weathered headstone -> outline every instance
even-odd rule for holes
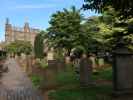
[[[50,60],[49,59],[48,64],[49,69],[53,69],[56,73],[57,71],[57,63],[58,65],[57,60]]]
[[[66,56],[65,58],[65,62],[66,64],[70,64],[71,63],[71,59],[70,56]]]
[[[120,93],[124,94],[122,93],[126,94],[124,93],[133,93],[133,52],[128,49],[123,47],[123,48],[116,49],[114,53],[114,62],[113,69],[114,83],[113,81],[114,86],[114,90],[116,94],[118,93],[122,94]]]
[[[92,63],[92,67],[94,72],[95,72],[97,66],[96,61],[96,56],[94,54],[90,54],[90,57],[89,57]]]
[[[98,66],[101,67],[105,64],[104,63],[105,53],[103,52],[98,52],[98,56],[97,54],[98,58]]]
[[[104,64],[104,58],[99,58],[98,61],[99,68],[100,67],[104,66],[105,62]]]
[[[47,57],[47,61],[50,60],[54,60],[54,49],[52,47],[49,52],[48,50]]]
[[[77,79],[79,79],[80,73],[80,59],[78,58],[77,57],[74,61],[74,68],[76,75]]]
[[[45,70],[47,70],[46,73],[46,77],[47,83],[50,87],[50,85],[54,85],[56,83],[55,78],[57,74],[57,60],[49,60],[48,63],[48,68]]]
[[[91,83],[92,85],[92,61],[89,59],[84,55],[81,59],[80,62],[80,82],[81,86],[85,87],[90,85]]]

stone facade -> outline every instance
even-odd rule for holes
[[[29,41],[33,46],[34,44],[35,37],[39,32],[41,30],[37,29],[31,28],[30,27],[28,22],[25,22],[24,27],[20,28],[22,27],[17,27],[12,25],[12,24],[9,23],[9,19],[6,19],[5,28],[5,40],[6,44],[10,43],[16,40]]]

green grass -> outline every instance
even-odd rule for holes
[[[41,82],[42,84],[43,78],[41,76],[37,75],[33,75],[29,78],[31,78],[32,83],[34,87],[39,88],[41,87]]]
[[[68,84],[66,85],[73,84],[78,84],[79,82],[79,81],[76,77],[76,76],[75,72],[61,72],[57,75],[56,80],[58,85],[64,85]]]
[[[58,89],[54,91],[51,91],[49,94],[50,100],[111,100],[110,94],[111,94],[112,87],[110,86],[95,86],[97,87],[85,88],[79,88],[81,87],[66,89]]]
[[[79,84],[79,80],[77,79],[75,75],[76,75],[75,73],[71,71],[72,72],[63,72],[58,75],[57,80],[60,85],[63,85],[63,87],[61,87],[55,90],[50,92],[49,94],[50,100],[111,100],[110,94],[112,93],[112,86],[110,85],[98,85],[88,88],[80,88]],[[98,70],[98,72],[93,74],[93,80],[97,80],[100,79],[110,81],[112,80],[112,69],[110,68],[105,68],[107,69]]]
[[[93,79],[96,80],[101,79],[106,80],[110,80],[111,82],[112,78],[112,68],[110,67],[108,68],[103,69],[96,71],[98,72],[93,73]]]
[[[68,69],[66,71],[62,72],[61,72],[55,76],[55,79],[57,83],[60,87],[59,87],[56,89],[49,92],[49,100],[111,100],[111,98],[110,94],[111,94],[113,89],[112,88],[111,84],[106,84],[106,85],[101,84],[101,83],[94,86],[92,86],[88,88],[80,88],[79,80],[74,71],[73,68],[68,66]],[[97,70],[97,72],[93,73],[92,78],[95,82],[95,80],[100,80],[111,81],[112,79],[112,69],[113,68],[109,67],[108,68]],[[31,78],[32,81],[35,87],[39,88],[40,87],[42,83],[41,83],[43,79],[41,76],[33,75]]]
[[[67,83],[67,85],[71,84],[75,84],[75,85],[79,84],[79,78],[73,70],[69,71],[71,70],[64,72],[60,72],[56,77],[56,78],[58,85],[66,85]],[[93,73],[92,78],[94,81],[97,80],[101,79],[102,80],[112,81],[112,68],[110,67],[108,68],[103,69],[96,71],[98,72]]]

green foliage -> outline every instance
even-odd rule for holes
[[[6,56],[0,56],[0,61],[3,60],[7,59],[6,58]]]
[[[7,52],[11,53],[18,54],[18,55],[22,53],[29,54],[32,52],[32,44],[31,46],[30,42],[26,41],[22,41],[18,40],[16,41],[15,41],[5,46],[5,48],[7,51]]]
[[[33,86],[35,86],[36,88],[40,88],[43,80],[44,79],[40,76],[36,75],[32,75],[31,78],[31,82],[32,80]]]
[[[122,39],[123,43],[123,47],[124,46],[131,48],[131,41],[133,41],[133,37],[132,33],[133,31],[132,18],[125,19],[121,19],[118,15],[116,11],[110,6],[107,6],[104,10],[102,14],[102,16],[93,17],[88,20],[85,24],[87,31],[88,29],[88,34],[90,34],[90,38],[92,39],[92,42],[90,42],[91,44],[88,45],[88,46],[90,50],[99,51],[112,51],[112,49],[113,49],[117,46],[119,46],[118,42],[119,43]],[[92,47],[91,45],[92,44]]]
[[[107,47],[108,42],[106,38],[105,40],[105,36],[112,34],[112,22],[108,23],[110,22],[107,21],[111,19],[106,20],[108,19],[105,20],[104,18],[108,15],[104,15],[100,16],[97,16],[89,18],[84,24],[83,27],[85,33],[86,33],[85,37],[86,35],[86,39],[83,39],[87,41],[85,42],[86,44],[87,50],[90,52],[97,52],[97,51],[109,49],[108,45]]]
[[[0,50],[0,60],[2,60],[6,59],[6,55],[7,56],[5,51]]]
[[[74,43],[78,40],[79,36],[78,34],[80,33],[80,26],[81,28],[80,24],[82,19],[81,13],[80,15],[80,10],[78,10],[74,7],[73,7],[69,10],[65,9],[62,11],[58,11],[54,14],[52,16],[50,22],[49,22],[51,26],[48,28],[49,34],[49,38],[53,44],[54,47],[58,47],[67,49],[68,51],[69,54],[70,52],[70,51],[73,47],[75,45]]]
[[[75,56],[79,58],[83,55],[81,54],[83,54],[87,53],[86,49],[81,45],[79,45],[75,47],[72,51]]]
[[[112,6],[108,5],[103,8],[102,15],[98,16],[90,17],[89,19],[85,20],[84,19],[80,12],[80,10],[76,10],[73,6],[73,8],[69,10],[67,9],[62,10],[64,11],[58,11],[54,14],[52,16],[50,22],[49,22],[51,26],[48,29],[49,34],[48,35],[48,40],[52,43],[50,44],[54,47],[65,49],[68,55],[69,55],[72,50],[73,49],[79,46],[83,47],[85,52],[96,52],[94,53],[101,51],[105,52],[106,51],[112,51],[112,50],[117,44],[121,35],[126,45],[133,39],[131,33],[129,36],[128,34],[133,32],[132,18],[124,20],[121,20],[121,16],[118,16],[119,12],[120,11],[116,11]],[[96,1],[94,0],[87,1],[92,3],[94,3],[90,1]],[[129,48],[133,47],[130,45],[128,45]],[[122,36],[125,35],[127,36]]]
[[[68,54],[70,54],[71,50],[80,46],[85,49],[82,51],[91,52],[95,52],[99,49],[103,49],[105,46],[106,45],[102,45],[106,43],[104,36],[111,33],[112,31],[111,32],[112,20],[113,22],[112,15],[113,11],[114,10],[110,9],[112,12],[111,14],[106,12],[105,14],[104,12],[104,16],[99,16],[90,18],[86,21],[83,20],[83,19],[82,15],[80,14],[80,10],[76,10],[73,6],[72,10],[63,9],[65,10],[63,11],[58,11],[57,13],[53,14],[51,19],[49,23],[50,23],[51,26],[48,28],[49,34],[49,39],[53,44],[53,46],[60,48],[64,48],[66,49]]]
[[[109,37],[105,39],[107,39],[109,44],[111,44],[109,45],[113,47],[111,48],[117,47],[115,46],[119,47],[121,45],[119,44],[120,42],[123,44],[120,44],[124,47],[128,47],[128,48],[132,47],[133,36],[132,32],[133,32],[132,22],[132,18],[129,18],[125,20],[126,19],[122,20],[116,17],[115,20],[115,21],[112,28],[112,34],[108,34],[107,37]]]
[[[63,48],[56,48],[55,51],[57,53],[54,54],[55,58],[56,59],[60,61],[63,61],[64,60],[64,56],[63,53],[64,53],[62,49]]]
[[[37,58],[41,58],[41,60],[44,56],[44,51],[43,53],[44,47],[44,43],[43,43],[45,35],[45,32],[43,31],[39,33],[35,38],[34,45],[34,49],[35,57]]]
[[[36,62],[38,66],[44,69],[48,67],[48,66],[47,62],[43,59],[39,60],[36,61]]]
[[[97,12],[102,12],[107,9],[106,8],[106,7],[111,6],[114,8],[115,8],[116,11],[118,11],[120,16],[127,17],[132,17],[133,13],[133,1],[131,0],[85,0],[85,4],[84,4],[83,8],[88,9],[95,10]]]

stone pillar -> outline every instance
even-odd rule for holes
[[[128,49],[123,47],[123,48],[116,49],[114,53],[114,57],[113,70],[113,75],[114,81],[113,79],[114,90],[115,92],[114,93],[122,94],[125,93],[133,93],[133,52]]]
[[[90,85],[91,83],[92,85],[92,61],[85,56],[83,56],[80,61],[80,82],[81,86],[86,87]]]

